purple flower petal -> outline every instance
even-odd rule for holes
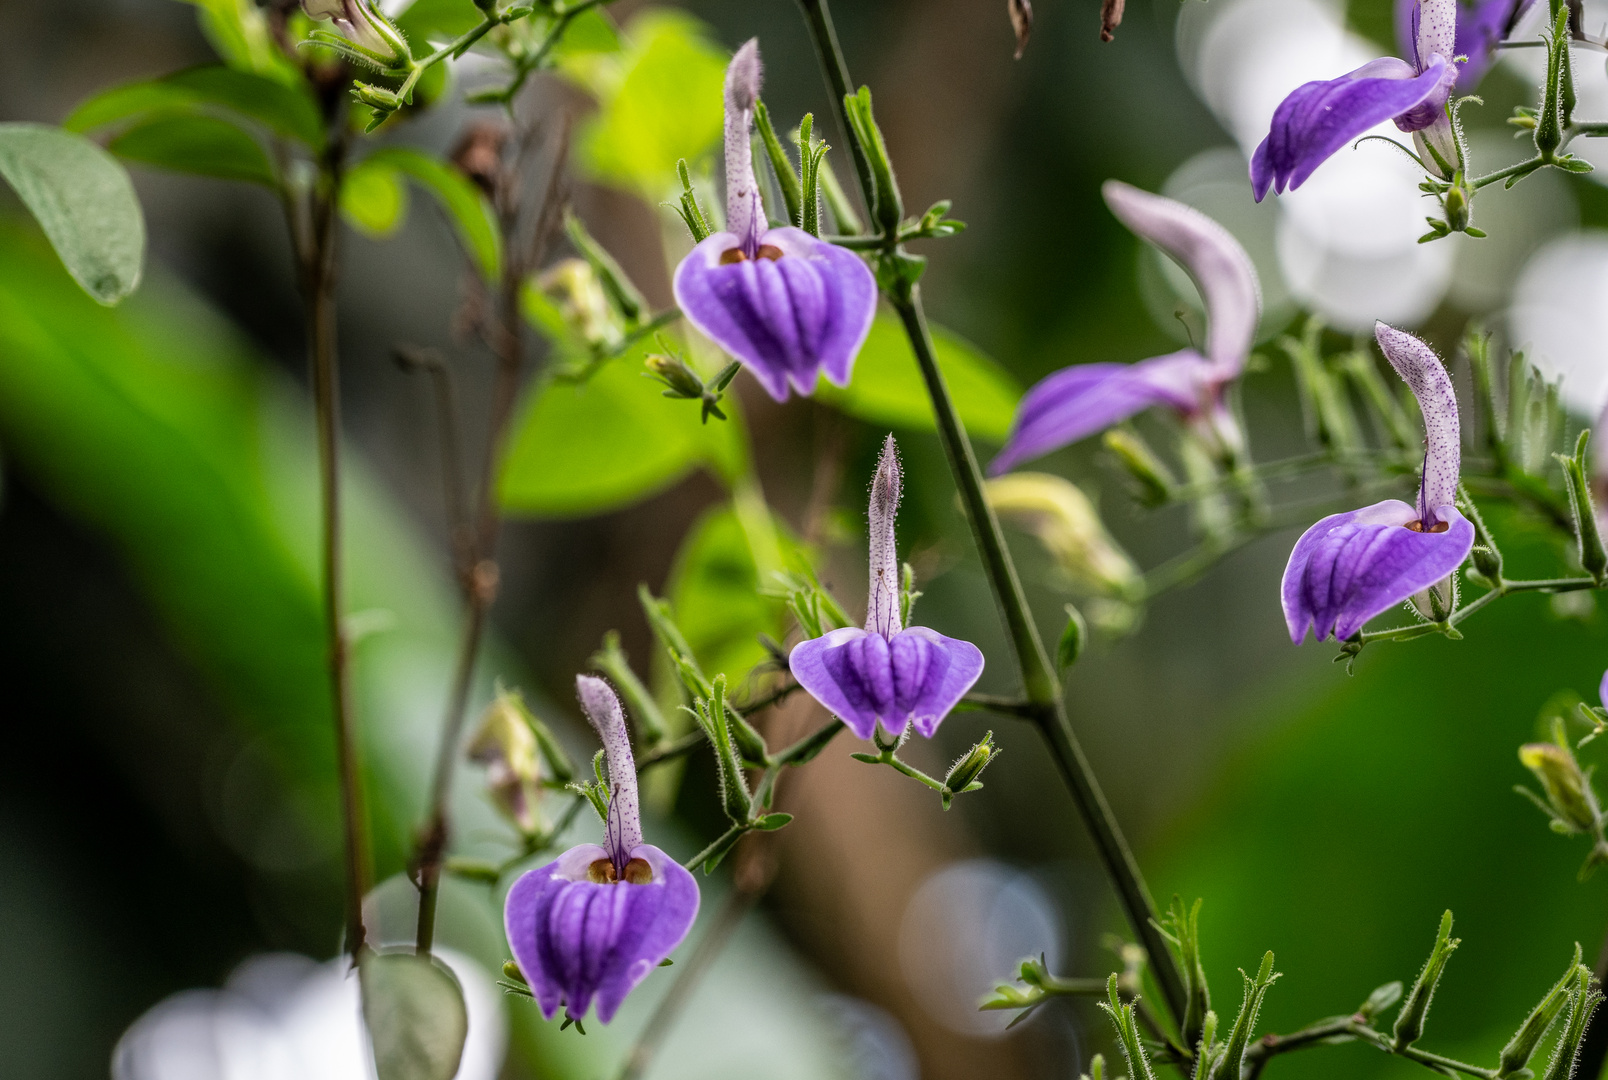
[[[1223,381],[1239,376],[1253,343],[1261,309],[1260,289],[1254,266],[1241,244],[1217,222],[1192,207],[1117,181],[1107,181],[1101,189],[1108,207],[1130,230],[1160,247],[1189,273],[1204,299],[1208,323],[1206,354],[1216,367],[1216,377]]]
[[[1388,361],[1412,391],[1418,401],[1426,429],[1426,453],[1418,502],[1419,520],[1430,522],[1432,512],[1455,502],[1459,477],[1460,455],[1460,428],[1456,395],[1449,376],[1435,352],[1416,337],[1382,323],[1376,323],[1376,338]]]
[[[848,383],[854,360],[869,331],[875,313],[877,290],[874,276],[863,260],[852,252],[817,239],[794,227],[771,229],[760,238],[761,256],[726,263],[729,252],[742,250],[737,236],[727,232],[715,233],[699,244],[678,266],[674,280],[675,300],[691,323],[733,357],[743,362],[775,400],[786,401],[790,386],[806,396],[814,392],[820,373],[839,387]],[[767,247],[780,254],[773,259],[762,252]]]
[[[1440,507],[1437,520],[1447,526],[1444,532],[1421,532],[1405,527],[1420,520],[1415,508],[1398,500],[1387,500],[1362,509],[1326,517],[1311,527],[1296,543],[1283,577],[1282,604],[1292,641],[1300,645],[1310,627],[1316,639],[1348,640],[1372,618],[1453,574],[1470,552],[1474,538],[1473,526],[1452,506]]]
[[[1444,104],[1450,70],[1445,61],[1435,56],[1426,70],[1418,75],[1409,63],[1392,57],[1375,60],[1336,80],[1308,82],[1291,93],[1276,110],[1270,132],[1253,155],[1251,173],[1255,198],[1259,202],[1270,190],[1280,193],[1300,187],[1316,168],[1346,144],[1383,121],[1405,114],[1420,105],[1430,102],[1437,111]]]
[[[789,660],[791,671],[802,687],[862,739],[871,739],[878,723],[892,735],[900,735],[911,723],[923,737],[930,737],[946,715],[979,678],[985,665],[982,653],[974,644],[946,637],[924,627],[911,627],[889,638],[851,626],[795,645]]]
[[[1604,708],[1608,710],[1608,671],[1605,672],[1599,686],[1599,699]]]
[[[695,920],[701,898],[693,876],[657,847],[643,844],[630,851],[631,859],[647,863],[652,879],[646,883],[592,881],[589,876],[592,864],[609,861],[608,851],[596,845],[579,845],[563,853],[558,859],[520,877],[510,889],[505,905],[505,931],[515,958],[545,1019],[551,1018],[562,1004],[568,1015],[581,1019],[595,999],[599,1021],[609,1023],[627,994],[683,941]]]
[[[1196,351],[1189,349],[1133,364],[1105,363],[1075,365],[1047,376],[1027,392],[1018,408],[1009,441],[988,467],[995,476],[1025,461],[1036,458],[1101,431],[1149,407],[1164,404],[1186,414],[1202,407],[1202,390],[1211,383],[1215,367]]]
[[[1457,84],[1458,92],[1469,93],[1476,88],[1494,58],[1497,44],[1508,36],[1521,18],[1536,0],[1479,0],[1471,8],[1465,5],[1459,10],[1455,49],[1456,54],[1467,57],[1467,62],[1460,67]]]

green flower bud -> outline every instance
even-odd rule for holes
[[[1597,807],[1595,795],[1565,739],[1562,743],[1532,743],[1519,747],[1520,762],[1534,774],[1541,784],[1556,827],[1567,833],[1591,832],[1596,827],[1600,814]]]
[[[1130,429],[1119,427],[1108,430],[1103,437],[1104,446],[1115,455],[1119,464],[1137,482],[1140,500],[1148,505],[1161,505],[1169,500],[1177,483],[1167,468],[1138,434]]]
[[[1461,174],[1457,178],[1444,196],[1443,203],[1447,223],[1452,231],[1465,231],[1471,222],[1471,196],[1463,184]]]
[[[993,731],[988,731],[983,738],[953,764],[945,778],[942,799],[944,808],[948,809],[953,795],[980,789],[982,785],[978,778],[984,770],[1001,752],[993,743]]]
[[[401,107],[402,102],[397,94],[385,88],[359,82],[353,84],[352,94],[355,100],[382,113],[394,112]]]
[[[568,258],[559,261],[542,273],[536,280],[537,287],[557,308],[565,327],[589,347],[595,350],[611,352],[623,342],[625,334],[624,325],[610,305],[604,288],[591,263],[581,258]]]
[[[1432,952],[1408,994],[1394,1025],[1394,1048],[1399,1051],[1415,1043],[1422,1035],[1434,992],[1451,954],[1459,944],[1459,939],[1450,938],[1453,921],[1452,913],[1448,910],[1443,915]]]
[[[1576,971],[1580,964],[1581,948],[1577,942],[1572,960],[1564,975],[1533,1010],[1503,1049],[1499,1059],[1497,1077],[1501,1080],[1528,1074],[1527,1065],[1544,1037],[1570,999],[1570,990],[1576,979]]]
[[[666,385],[665,397],[700,399],[704,393],[703,382],[679,357],[661,354],[649,354],[644,361],[649,373]]]

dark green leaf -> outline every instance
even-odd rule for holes
[[[462,245],[484,278],[490,283],[498,280],[501,270],[501,242],[494,213],[485,195],[463,174],[447,163],[417,150],[403,147],[388,147],[373,154],[362,163],[372,168],[387,166],[408,176],[433,196],[446,214]]]
[[[411,953],[367,954],[359,963],[364,1015],[373,1047],[375,1069],[379,1080],[452,1080],[458,1070],[468,1030],[468,1015],[459,983],[446,967],[433,959]]]
[[[108,149],[123,158],[160,168],[222,179],[249,182],[277,188],[275,172],[262,148],[254,138],[232,123],[215,117],[171,114],[154,116],[135,125],[112,140]]]
[[[1060,638],[1057,651],[1058,668],[1063,672],[1077,662],[1087,642],[1088,634],[1087,625],[1080,611],[1073,604],[1064,605],[1069,619]]]
[[[206,66],[185,70],[158,80],[128,84],[111,89],[81,104],[62,125],[69,130],[86,132],[150,112],[187,112],[209,106],[222,108],[258,122],[278,134],[318,149],[324,142],[323,123],[316,103],[306,89],[249,72],[222,66]]]
[[[856,361],[850,386],[840,389],[823,382],[817,396],[848,414],[870,422],[927,431],[937,429],[922,375],[901,325],[893,318],[878,316]],[[1022,391],[1007,372],[964,340],[936,326],[932,330],[940,368],[960,416],[972,436],[996,442],[1005,441]]]
[[[81,136],[38,124],[0,123],[0,173],[37,220],[64,264],[82,288],[101,304],[115,304],[133,291],[141,278],[146,232],[141,209],[125,171],[110,155]]]

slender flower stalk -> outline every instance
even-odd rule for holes
[[[1192,348],[1132,364],[1100,363],[1074,365],[1046,377],[1023,397],[1006,446],[988,467],[997,474],[1099,432],[1153,405],[1171,408],[1212,445],[1231,455],[1243,451],[1244,439],[1224,400],[1224,388],[1241,374],[1253,343],[1261,309],[1260,287],[1252,262],[1242,246],[1222,226],[1190,206],[1111,180],[1102,189],[1108,208],[1133,232],[1159,246],[1192,276],[1205,302],[1208,324],[1204,355]]]
[[[696,918],[700,897],[694,876],[658,847],[644,843],[635,764],[622,707],[612,688],[600,678],[577,676],[577,693],[583,709],[603,744],[609,783],[604,845],[577,844],[550,863],[524,874],[511,886],[505,905],[505,930],[513,955],[543,1015],[549,1020],[562,1005],[569,1020],[580,1021],[596,1001],[598,1020],[608,1024],[627,995],[683,941]]]
[[[746,42],[733,57],[727,73],[725,95],[725,172],[727,188],[727,229],[709,235],[678,265],[673,282],[677,305],[697,329],[738,360],[756,377],[768,394],[780,402],[792,391],[812,395],[821,375],[840,387],[848,384],[856,356],[869,331],[878,299],[875,277],[860,256],[792,226],[769,228],[752,161],[751,129],[763,74],[757,40]]]
[[[1410,598],[1439,619],[1452,611],[1452,576],[1474,546],[1475,527],[1455,508],[1460,462],[1460,432],[1457,402],[1448,373],[1432,349],[1414,337],[1379,322],[1375,335],[1385,356],[1417,397],[1426,427],[1426,448],[1422,476],[1415,506],[1394,499],[1327,517],[1314,524],[1295,544],[1283,578],[1282,603],[1292,641],[1301,643],[1310,629],[1318,640],[1351,638],[1373,617]]]
[[[1460,160],[1446,103],[1457,80],[1457,0],[1415,0],[1408,14],[1407,59],[1392,57],[1378,58],[1336,79],[1307,82],[1291,93],[1275,111],[1270,132],[1252,156],[1251,177],[1257,202],[1271,190],[1280,193],[1300,187],[1320,165],[1349,142],[1386,120],[1393,120],[1401,131],[1413,134],[1424,162],[1444,179],[1452,178]]]
[[[913,726],[923,737],[932,737],[941,721],[980,678],[985,658],[975,644],[946,637],[925,627],[901,625],[900,567],[895,543],[895,521],[902,490],[902,474],[894,438],[888,435],[871,488],[869,511],[869,588],[865,629],[845,627],[796,645],[789,658],[790,669],[801,686],[863,740],[872,738],[879,724],[894,739]]]

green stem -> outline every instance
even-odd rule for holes
[[[1036,720],[1090,833],[1135,933],[1147,951],[1158,984],[1174,1019],[1182,1018],[1186,1001],[1184,983],[1165,939],[1156,928],[1157,911],[1138,866],[1067,719],[1061,699],[1061,687],[1042,644],[996,518],[985,497],[981,470],[943,379],[916,286],[890,298],[915,352],[938,422],[939,434],[1017,658],[1027,697],[1037,710]],[[799,0],[822,64],[841,131],[852,133],[844,102],[852,84],[833,27],[827,0]],[[862,148],[851,136],[849,142],[867,206],[874,205],[871,173]]]
[[[1475,179],[1469,182],[1473,189],[1478,190],[1499,180],[1503,180],[1509,177],[1526,175],[1543,167],[1549,163],[1538,157],[1519,163]]]

